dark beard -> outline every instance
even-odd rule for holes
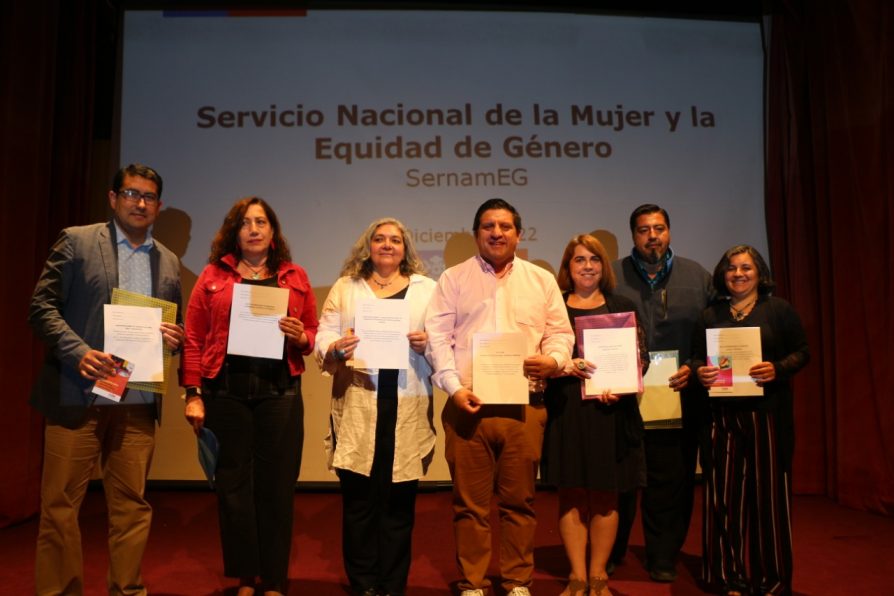
[[[651,249],[646,254],[640,253],[642,260],[646,263],[652,265],[658,265],[663,259],[663,255],[659,254],[658,249]]]

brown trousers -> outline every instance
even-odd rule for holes
[[[501,405],[483,406],[479,413],[470,415],[457,409],[449,399],[442,414],[446,443],[446,456],[453,482],[454,527],[458,566],[462,578],[459,585],[460,590],[490,587],[490,582],[486,576],[491,557],[490,507],[492,497],[496,488],[500,523],[500,572],[503,587],[507,592],[517,586],[531,586],[534,567],[533,557],[536,522],[534,507],[535,483],[547,414],[543,406]]]
[[[82,547],[78,516],[93,471],[99,462],[108,511],[110,567],[107,578],[109,595],[144,595],[146,591],[142,584],[141,563],[149,533],[152,510],[144,495],[147,475],[155,445],[155,405],[92,407],[83,426],[73,430],[49,423],[46,427],[41,492],[41,513],[37,543],[35,592],[40,596],[58,595],[75,596],[84,594]]]

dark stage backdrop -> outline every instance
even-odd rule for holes
[[[790,299],[804,318],[815,359],[797,380],[796,413],[798,435],[794,477],[796,491],[829,495],[850,506],[888,513],[894,511],[894,447],[886,431],[894,426],[894,365],[894,317],[891,313],[894,242],[891,200],[894,193],[892,32],[893,10],[884,0],[771,2],[774,13],[768,20],[766,212],[772,263],[781,295]],[[0,111],[4,120],[0,156],[2,198],[0,252],[11,266],[2,285],[2,355],[0,363],[5,395],[0,423],[0,525],[9,525],[37,511],[42,434],[41,422],[26,402],[43,351],[24,323],[30,294],[51,242],[62,227],[88,222],[91,172],[110,169],[95,150],[111,137],[93,122],[111,120],[111,103],[96,95],[97,65],[109,64],[107,49],[118,30],[106,23],[116,8],[103,0],[79,2],[13,0],[0,8]]]
[[[894,279],[894,64],[894,5],[883,0],[805,0],[778,3],[769,37],[766,213],[773,271],[780,284],[779,294],[791,298],[808,328],[813,362],[797,379],[796,412],[797,449],[793,472],[797,491],[831,495],[847,506],[894,514],[894,440],[889,429],[894,428]]]

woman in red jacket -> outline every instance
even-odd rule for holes
[[[293,262],[274,210],[260,197],[246,197],[232,206],[213,242],[210,257],[193,290],[187,311],[186,334],[182,359],[182,383],[186,388],[186,417],[197,432],[205,425],[218,437],[220,449],[215,477],[225,575],[239,578],[238,596],[254,595],[257,580],[266,596],[285,594],[291,542],[294,484],[299,472],[303,439],[303,407],[300,376],[304,369],[303,356],[311,353],[318,325],[314,295],[305,271]],[[234,289],[238,283],[288,290],[288,312],[278,323],[284,337],[280,359],[228,354],[228,341]]]

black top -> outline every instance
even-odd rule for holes
[[[399,369],[379,369],[378,388],[377,394],[381,397],[392,394],[396,395],[399,373]],[[385,298],[386,299],[405,299],[409,285],[398,292]]]
[[[711,407],[728,411],[762,411],[774,414],[783,462],[790,462],[794,446],[793,396],[791,388],[791,377],[809,362],[809,352],[806,336],[799,317],[790,304],[781,298],[770,296],[761,296],[749,314],[740,321],[735,321],[730,312],[728,301],[724,300],[716,302],[704,310],[702,317],[694,329],[692,341],[692,364],[694,376],[698,367],[706,365],[707,355],[705,330],[712,328],[760,327],[762,360],[773,363],[777,379],[763,386],[764,396],[736,398],[710,398]]]

